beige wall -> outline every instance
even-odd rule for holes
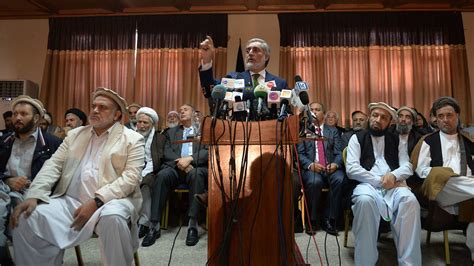
[[[35,20],[0,20],[0,79],[28,79],[33,81],[41,86],[41,84],[47,47],[48,29],[48,19],[37,19]]]
[[[258,15],[254,14],[236,14],[228,16],[228,29],[229,39],[228,41],[227,72],[235,71],[236,57],[240,38],[242,43],[243,53],[244,51],[246,42],[250,39],[256,37],[261,38],[267,41],[271,48],[271,57],[269,62],[268,71],[275,75],[279,75],[279,54],[280,32],[277,14],[262,14]]]
[[[465,38],[465,43],[466,47],[468,64],[471,96],[471,102],[474,102],[474,13],[470,12],[463,12],[462,15],[464,28]],[[471,113],[474,118],[474,104],[467,108],[471,108]]]

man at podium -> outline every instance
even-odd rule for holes
[[[245,80],[245,86],[254,89],[257,85],[274,81],[277,90],[287,89],[288,86],[285,80],[272,74],[266,70],[266,68],[270,59],[270,47],[265,40],[257,38],[252,38],[246,43],[245,52],[245,65],[246,71],[237,73],[238,72],[232,72],[227,75],[227,77],[243,79]],[[215,51],[212,37],[208,36],[200,45],[201,63],[199,67],[199,73],[201,85],[203,89],[204,95],[208,100],[211,113],[213,113],[214,103],[211,96],[212,86],[219,84],[221,82],[214,80],[212,65]],[[250,96],[250,100],[254,100],[253,92],[247,95]],[[264,106],[267,104],[266,99],[264,99]],[[243,96],[245,98],[247,94]]]

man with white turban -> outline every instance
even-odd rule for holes
[[[145,139],[145,166],[141,173],[143,179],[141,185],[141,190],[143,199],[143,203],[138,224],[139,224],[139,237],[142,238],[148,233],[150,225],[151,201],[151,195],[152,189],[156,175],[161,164],[161,159],[163,155],[164,136],[160,134],[156,131],[156,127],[159,121],[159,116],[154,109],[147,107],[143,107],[138,110],[136,115],[137,121],[137,132],[141,134]]]

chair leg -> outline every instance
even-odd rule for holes
[[[450,265],[450,256],[449,245],[448,230],[444,230],[446,231],[443,231],[444,238],[444,242],[445,256],[446,265]]]
[[[301,197],[299,204],[300,204],[301,214],[302,214],[301,216],[302,220],[303,228],[306,228],[305,221],[306,220],[305,217],[306,213],[305,215],[305,202],[304,193]]]
[[[426,245],[430,245],[431,231],[427,231],[426,241]]]
[[[162,213],[161,222],[161,226],[160,224],[161,229],[165,229],[166,230],[168,226],[168,222],[169,208],[169,198],[166,202],[166,204],[164,212]]]
[[[350,209],[344,211],[344,224],[345,222],[344,231],[344,242],[343,244],[347,249],[348,245],[347,246],[348,238],[349,227],[350,213]]]
[[[75,251],[78,264],[78,266],[83,266],[84,264],[82,256],[82,253],[79,245],[78,245],[74,247]]]
[[[134,258],[135,266],[140,266],[139,255],[138,257],[138,253],[137,250],[134,254]]]

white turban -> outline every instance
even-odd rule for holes
[[[148,116],[152,119],[153,123],[153,124],[157,124],[159,121],[159,117],[155,110],[151,109],[153,108],[145,107],[141,107],[137,112],[136,114],[137,118],[138,118],[140,114],[144,114]]]

